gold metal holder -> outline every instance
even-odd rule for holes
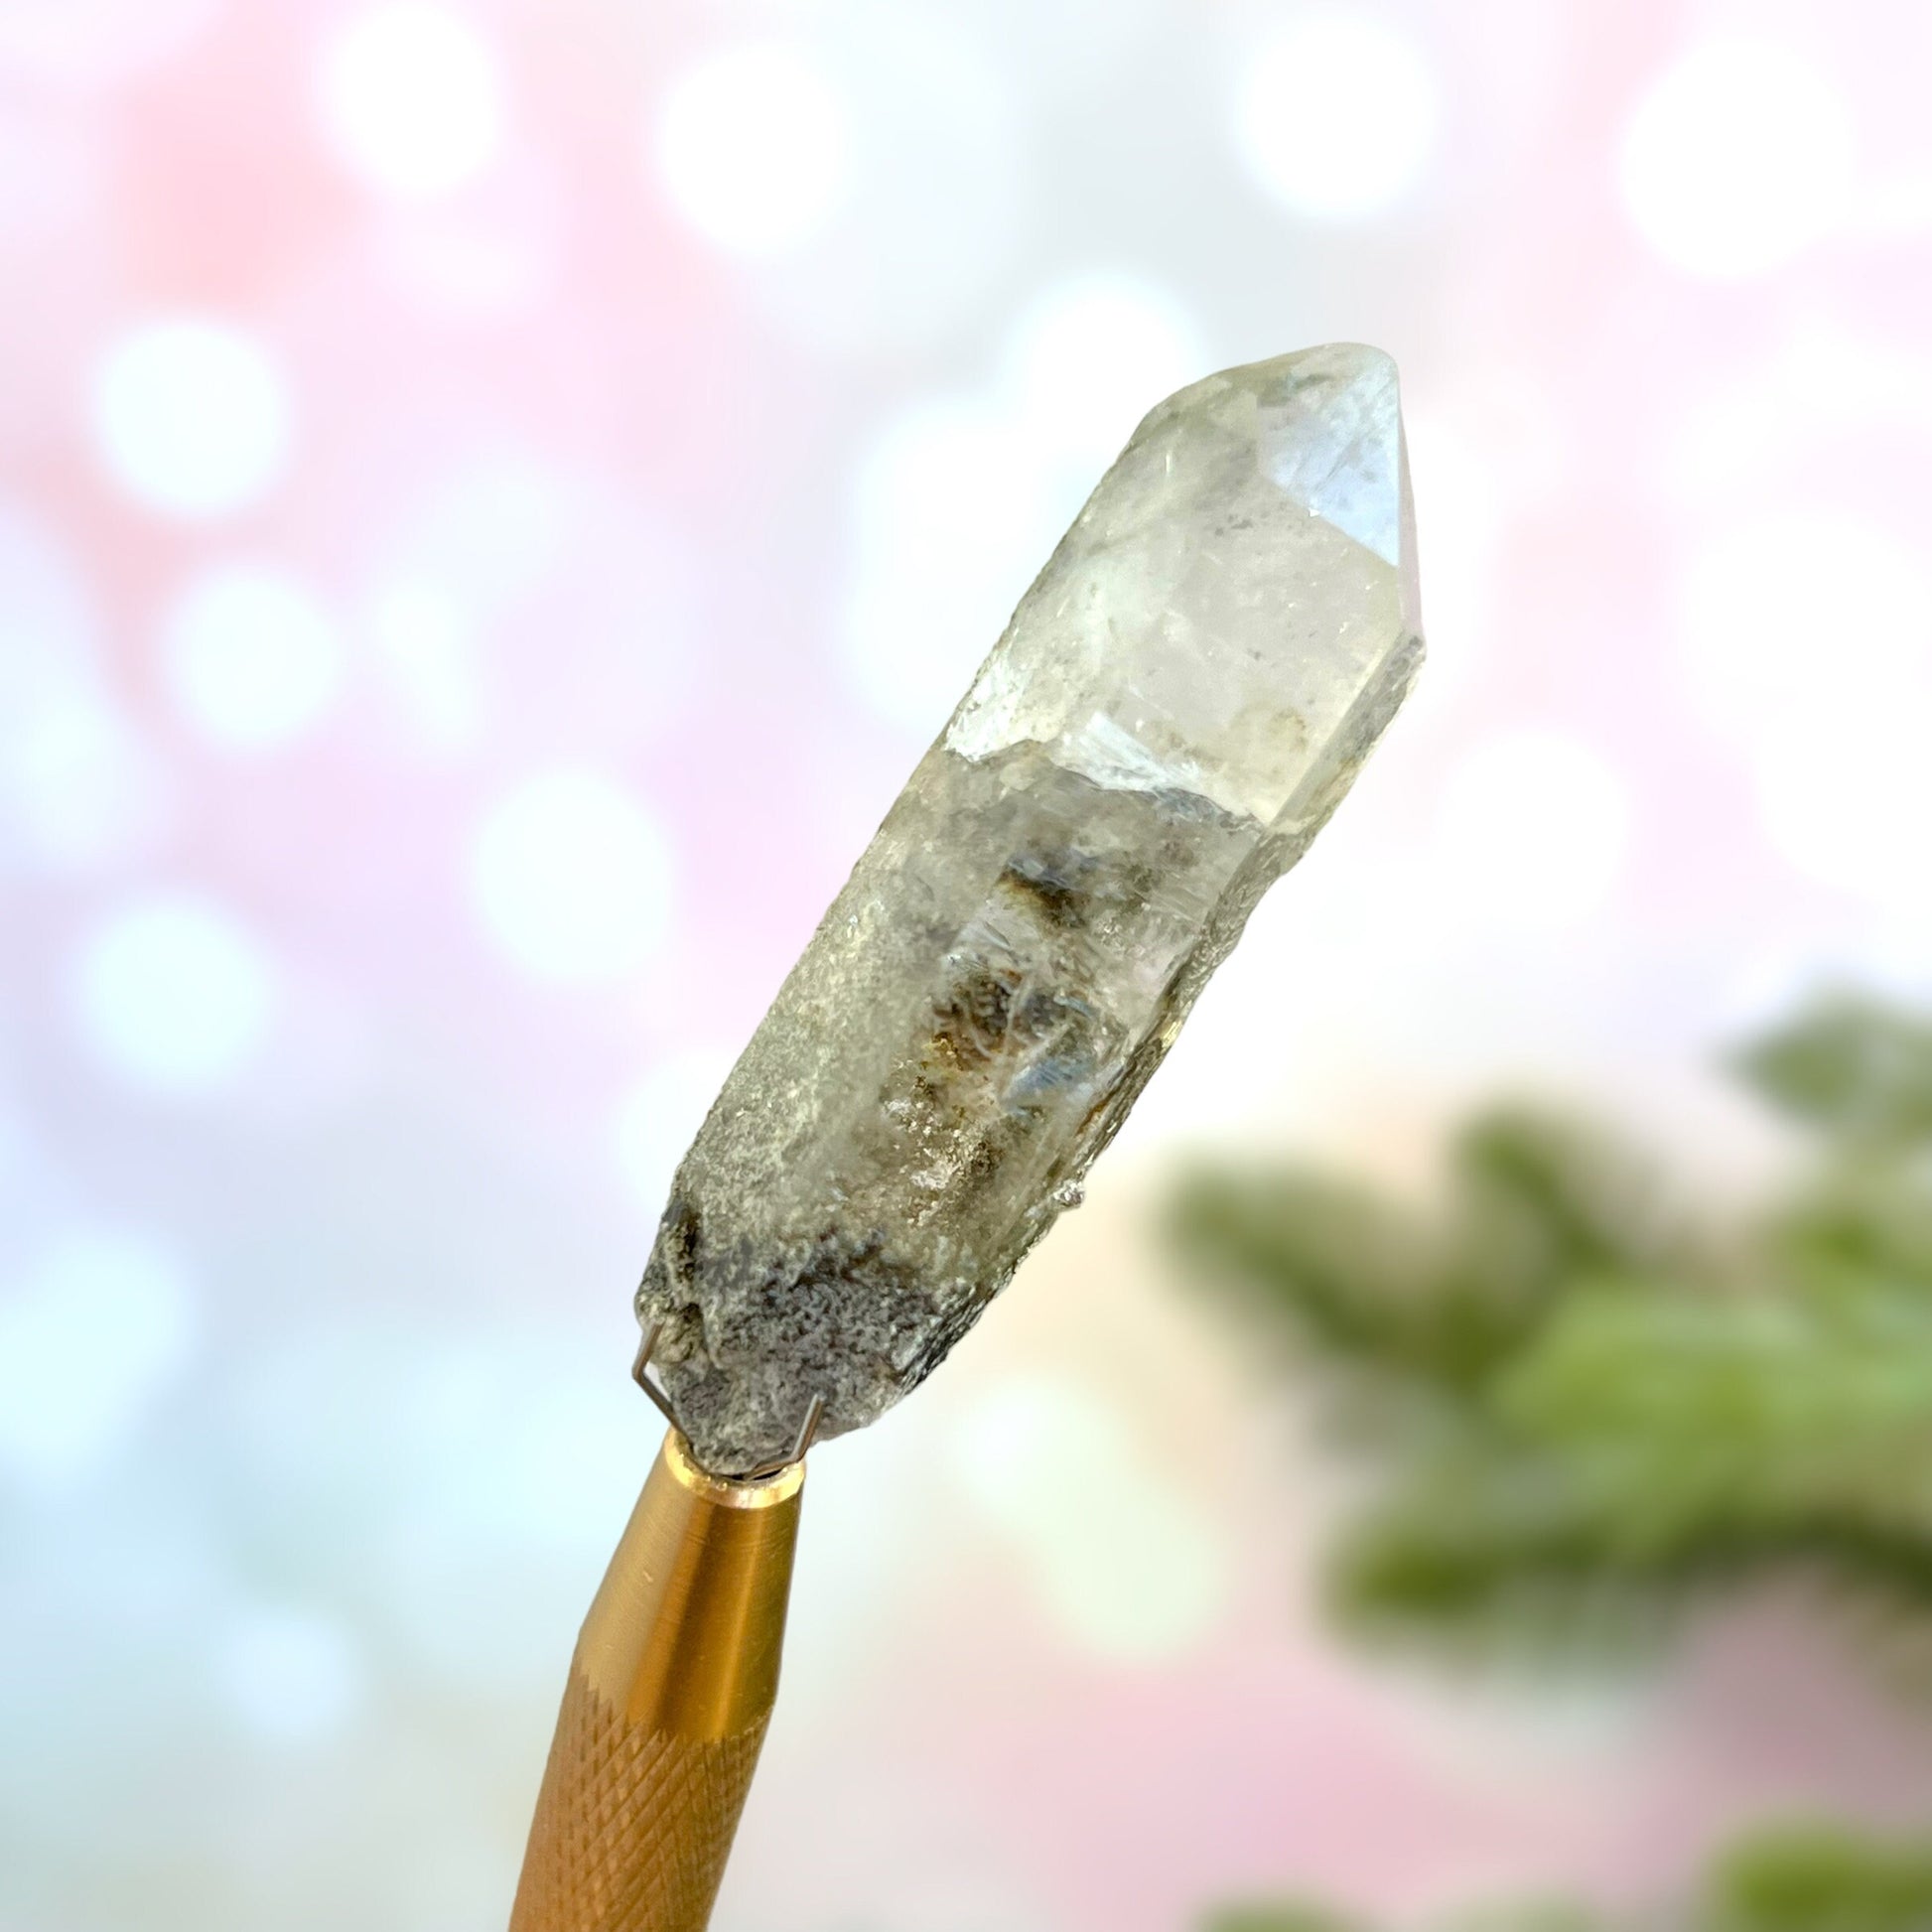
[[[804,1475],[802,1460],[744,1481],[717,1478],[700,1468],[674,1426],[656,1460],[580,1633],[537,1804],[509,1932],[704,1932],[775,1700]]]

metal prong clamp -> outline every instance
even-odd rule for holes
[[[631,1371],[633,1380],[681,1437],[685,1435],[668,1395],[647,1373],[663,1323],[659,1320],[644,1329]],[[825,1406],[822,1396],[814,1393],[790,1450],[783,1458],[762,1463],[732,1480],[755,1481],[775,1475],[803,1458],[814,1441]]]

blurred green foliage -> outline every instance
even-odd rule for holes
[[[1313,1375],[1328,1421],[1376,1478],[1333,1550],[1329,1581],[1346,1628],[1491,1652],[1600,1654],[1648,1637],[1711,1592],[1777,1572],[1877,1596],[1907,1615],[1932,1614],[1932,1024],[1864,997],[1823,1002],[1732,1057],[1731,1072],[1793,1128],[1794,1172],[1769,1203],[1717,1222],[1695,1209],[1696,1181],[1595,1124],[1526,1108],[1493,1108],[1451,1137],[1443,1199],[1430,1211],[1312,1171],[1197,1172],[1176,1197],[1172,1233],[1191,1272],[1234,1303],[1256,1336]],[[1643,1925],[1679,1932],[1932,1932],[1932,1840],[1889,1844],[1829,1825],[1760,1834],[1719,1859],[1697,1898]],[[1208,1932],[1373,1932],[1312,1902],[1237,1908],[1208,1921]],[[1468,1932],[1603,1932],[1608,1924],[1565,1904],[1539,1904],[1456,1922]]]
[[[1799,1174],[1774,1205],[1715,1229],[1687,1210],[1685,1181],[1599,1127],[1518,1108],[1486,1112],[1453,1136],[1445,1202],[1429,1213],[1343,1180],[1304,1172],[1197,1173],[1180,1193],[1173,1225],[1183,1255],[1324,1375],[1331,1417],[1380,1472],[1380,1491],[1335,1553],[1335,1600],[1358,1628],[1482,1644],[1588,1643],[1631,1636],[1707,1587],[1791,1567],[1932,1609],[1932,1028],[1868,1002],[1837,1001],[1752,1046],[1733,1063],[1743,1078],[1790,1119],[1806,1145]]]
[[[1361,1921],[1336,1915],[1324,1907],[1313,1904],[1286,1901],[1276,1904],[1232,1908],[1214,1915],[1207,1921],[1204,1932],[1367,1932]]]
[[[1925,1932],[1932,1924],[1932,1844],[1889,1843],[1826,1825],[1797,1825],[1751,1837],[1721,1857],[1699,1892],[1686,1906],[1621,1924],[1568,1904],[1539,1902],[1462,1916],[1440,1927],[1438,1932]],[[1292,1902],[1244,1906],[1208,1918],[1202,1932],[1375,1932],[1364,1920],[1339,1918],[1320,1906]]]
[[[1924,1932],[1932,1923],[1932,1843],[1886,1844],[1832,1826],[1816,1825],[1763,1835],[1740,1846],[1718,1864],[1695,1924],[1712,1932]]]

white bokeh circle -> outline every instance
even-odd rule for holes
[[[950,1471],[965,1499],[1027,1560],[1042,1606],[1065,1638],[1085,1652],[1119,1663],[1144,1664],[1179,1656],[1208,1638],[1226,1611],[1232,1586],[1230,1554],[1199,1506],[1142,1447],[1120,1410],[1093,1386],[1053,1377],[1028,1376],[997,1386],[966,1412],[952,1444]]]
[[[1054,486],[1053,466],[1023,418],[998,399],[960,398],[920,404],[888,426],[861,460],[856,481],[854,577],[840,636],[846,668],[861,696],[881,714],[923,737],[937,729],[1001,631],[1028,583],[1066,525],[1066,502]]]
[[[1094,271],[1069,277],[1046,288],[1023,311],[1012,332],[1007,354],[1017,404],[1035,438],[1082,472],[1081,497],[1126,442],[1139,420],[1155,402],[1207,372],[1208,355],[1190,314],[1169,291],[1140,276],[1114,271]]]
[[[936,729],[1004,628],[1028,585],[1150,405],[1204,371],[1208,356],[1186,308],[1158,284],[1128,271],[1095,269],[1052,282],[1025,307],[1014,325],[997,378],[981,392],[920,401],[885,425],[859,459],[854,478],[852,574],[840,637],[847,674],[862,697],[882,715],[921,735]]]
[[[249,507],[277,482],[290,456],[293,407],[274,355],[255,335],[230,322],[203,316],[171,316],[140,323],[111,344],[95,371],[91,401],[92,430],[99,454],[112,479],[146,508],[192,521],[220,517]]]
[[[1621,879],[1631,838],[1633,813],[1624,783],[1605,758],[1585,741],[1560,731],[1531,727],[1497,733],[1472,745],[1449,774],[1436,815],[1434,879],[1456,917],[1499,936],[1557,933],[1586,923],[1601,911]]]
[[[1773,41],[1737,36],[1712,39],[1690,49],[1652,82],[1629,116],[1618,153],[1618,181],[1626,213],[1654,252],[1689,274],[1714,279],[1739,278],[1770,270],[1791,259],[1828,230],[1843,211],[1854,174],[1855,142],[1851,110],[1830,81],[1794,50]]]
[[[82,940],[69,980],[71,1009],[82,1044],[102,1067],[135,1089],[174,1099],[194,1099],[216,1092],[240,1075],[265,1041],[279,1001],[278,974],[262,942],[234,914],[209,899],[186,892],[152,892],[107,914]]]
[[[1677,619],[1687,692],[1709,725],[1744,756],[1766,840],[1785,862],[1810,879],[1868,900],[1905,923],[1925,920],[1918,846],[1932,810],[1932,771],[1923,755],[1924,722],[1932,713],[1932,581],[1913,547],[1874,522],[1832,508],[1810,508],[1749,518],[1715,536],[1694,554],[1679,586]]]
[[[1687,692],[1711,727],[1735,743],[1754,744],[1767,735],[1816,736],[1823,745],[1840,724],[1854,743],[1860,726],[1879,709],[1911,709],[1932,680],[1932,579],[1911,547],[1865,520],[1832,509],[1796,509],[1744,520],[1714,536],[1693,554],[1678,586],[1677,621]]]
[[[171,793],[166,773],[105,671],[100,652],[100,621],[81,565],[56,531],[12,505],[0,505],[0,853],[52,871],[72,871],[132,858],[165,827]]]
[[[1415,38],[1392,24],[1352,12],[1319,11],[1293,17],[1251,55],[1237,86],[1233,124],[1239,155],[1262,188],[1290,210],[1314,220],[1341,223],[1367,219],[1397,205],[1418,185],[1434,145],[1440,116],[1439,84],[1429,56]]]
[[[724,47],[702,56],[672,78],[660,104],[652,132],[651,152],[659,182],[673,208],[696,231],[730,254],[757,260],[793,254],[813,239],[836,214],[852,174],[852,138],[846,104],[826,66],[805,46],[774,39]]]
[[[134,1431],[153,1396],[180,1370],[192,1351],[197,1304],[185,1269],[176,1256],[152,1240],[114,1231],[80,1227],[44,1243],[14,1278],[0,1281],[0,1469],[35,1488],[56,1488],[88,1476],[104,1465]]]
[[[318,102],[324,139],[334,156],[365,186],[401,200],[430,200],[457,189],[486,168],[503,145],[507,119],[506,86],[501,57],[469,13],[425,0],[396,0],[351,15],[337,26],[323,50],[318,72]]]
[[[295,739],[327,714],[339,694],[344,674],[343,649],[334,625],[311,594],[284,570],[262,563],[234,562],[209,567],[186,584],[164,616],[161,636],[162,666],[167,687],[181,715],[212,743],[243,751],[269,750]]]
[[[479,827],[469,863],[474,902],[490,937],[510,960],[534,978],[559,982],[589,982],[621,977],[646,963],[666,938],[671,924],[672,865],[669,844],[653,816],[629,789],[602,772],[567,768],[531,776],[494,803]]]

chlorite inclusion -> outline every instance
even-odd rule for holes
[[[737,1474],[785,1456],[815,1396],[823,1401],[819,1439],[869,1424],[937,1366],[1054,1220],[1117,1129],[1264,890],[1307,850],[1404,696],[1422,655],[1406,464],[1394,363],[1374,348],[1331,345],[1213,375],[1170,397],[1145,419],[1034,583],[940,738],[922,759],[746,1048],[678,1171],[636,1302],[670,1400],[700,1461]]]

